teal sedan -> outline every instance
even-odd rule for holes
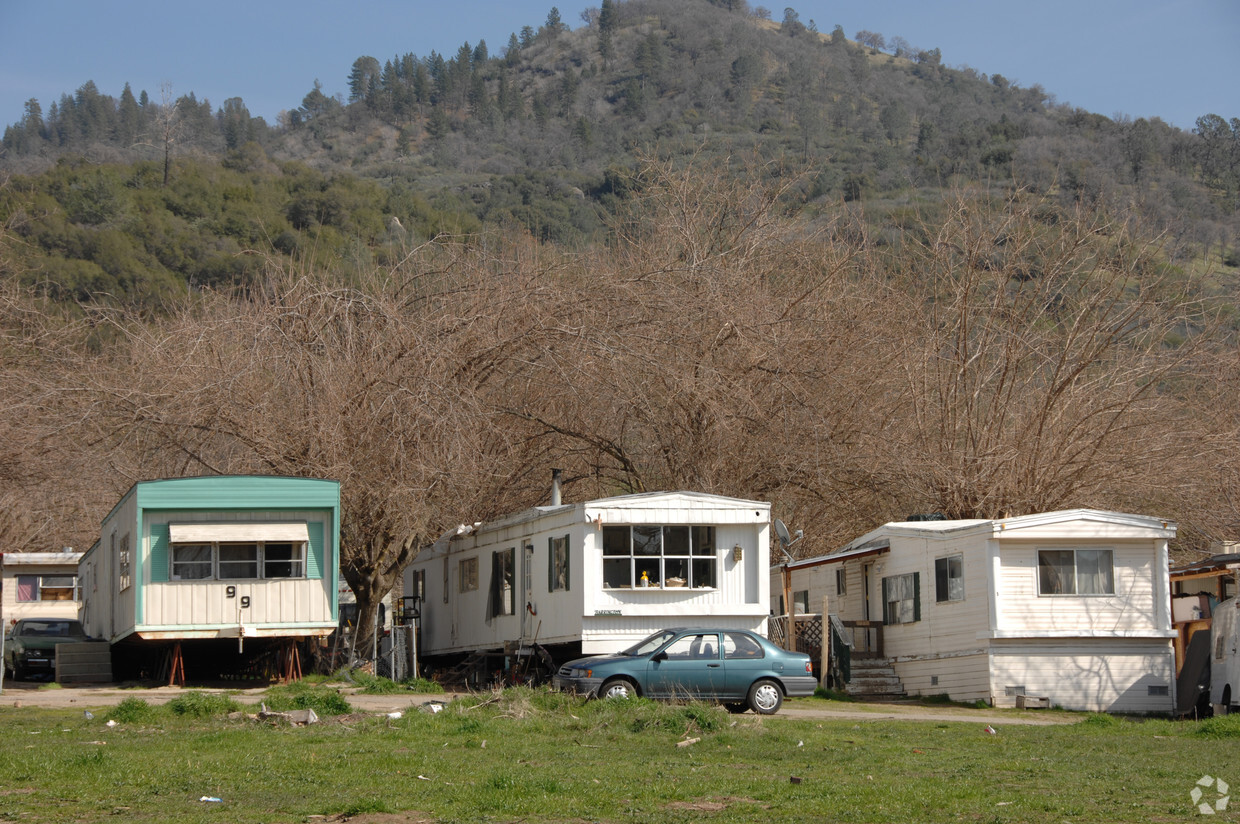
[[[759,714],[773,714],[779,710],[785,697],[812,696],[817,686],[808,654],[783,650],[757,634],[742,630],[695,628],[678,628],[659,631],[620,653],[576,659],[560,667],[552,682],[557,689],[595,697],[620,698],[640,696],[658,699],[696,699],[722,702],[732,712],[742,712],[748,708]]]

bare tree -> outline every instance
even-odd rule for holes
[[[1161,274],[1157,245],[1129,235],[1125,226],[1104,214],[1082,212],[1048,221],[1047,203],[1018,195],[997,207],[978,197],[960,198],[943,224],[926,227],[924,242],[903,247],[898,258],[907,313],[903,325],[892,331],[909,341],[901,369],[905,385],[897,424],[880,445],[885,466],[907,488],[910,501],[954,517],[992,517],[1081,505],[1107,506],[1167,500],[1161,474],[1151,468],[1173,466],[1191,457],[1194,448],[1181,437],[1184,409],[1176,391],[1212,323],[1189,280]]]

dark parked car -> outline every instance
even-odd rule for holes
[[[818,684],[812,673],[809,655],[784,650],[748,630],[679,628],[660,631],[620,653],[576,659],[559,668],[554,680],[555,688],[597,697],[626,698],[635,695],[660,699],[691,698],[719,701],[733,712],[743,712],[747,707],[761,714],[773,714],[781,707],[784,697],[811,696]]]
[[[59,643],[90,641],[80,622],[74,619],[54,618],[26,618],[18,621],[5,639],[4,670],[16,680],[22,680],[34,673],[55,674],[55,648]]]

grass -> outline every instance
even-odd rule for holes
[[[544,690],[514,689],[455,700],[440,713],[410,712],[401,718],[338,716],[307,727],[274,726],[223,713],[225,706],[194,699],[202,715],[149,705],[137,695],[89,720],[80,711],[0,707],[0,821],[303,822],[314,816],[368,816],[397,823],[408,810],[435,821],[762,822],[775,821],[949,821],[1018,822],[1187,820],[1197,814],[1188,795],[1205,772],[1236,784],[1240,718],[1222,718],[1196,723],[1083,715],[1077,724],[1050,726],[995,725],[997,734],[986,733],[982,722],[837,721],[730,715],[720,707],[697,703],[586,701]],[[315,683],[304,694],[335,691]],[[822,705],[821,699],[802,699],[790,705]],[[200,803],[201,796],[220,797],[223,803]],[[1234,810],[1215,820],[1238,820]]]

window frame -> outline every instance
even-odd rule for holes
[[[845,566],[841,564],[835,569],[836,587],[836,596],[847,596],[847,570]]]
[[[515,567],[516,547],[510,547],[505,549],[492,551],[492,572],[488,610],[488,618],[511,616],[515,614],[516,594],[516,571]]]
[[[935,559],[935,596],[937,604],[959,602],[965,601],[966,597],[964,582],[963,559],[963,553],[954,553]],[[954,561],[958,574],[954,576],[951,574]],[[953,588],[952,581],[958,581],[958,586]]]
[[[913,571],[882,577],[881,582],[881,589],[884,625],[890,626],[914,623],[921,621],[920,584],[920,571]],[[898,582],[902,590],[911,583],[911,597],[891,598]],[[904,604],[911,601],[912,617],[906,621],[901,619],[904,614],[903,607],[893,607],[893,604]],[[899,595],[907,595],[902,591]]]
[[[14,576],[15,596],[15,603],[63,602],[68,601],[81,601],[81,579],[78,574],[70,573],[55,573],[53,574],[19,574]],[[66,590],[70,592],[70,598],[44,598],[44,590]],[[45,584],[45,580],[51,578],[68,578],[72,580],[72,584],[68,587],[60,586],[50,586]],[[33,585],[33,598],[22,598],[23,578],[28,586]]]
[[[548,537],[548,592],[571,591],[571,576],[570,535],[566,534],[559,537]]]
[[[1116,593],[1114,553],[1113,547],[1048,547],[1036,549],[1036,573],[1037,597],[1114,597]],[[1110,589],[1094,592],[1080,592],[1081,571],[1080,556],[1085,553],[1089,553],[1107,556],[1108,562],[1105,571],[1099,568],[1097,572],[1104,572],[1105,578],[1104,584]],[[1053,565],[1043,563],[1043,555],[1062,555],[1072,553],[1071,591],[1047,591],[1044,585],[1049,581],[1044,570],[1053,570]],[[1059,587],[1065,587],[1061,580]]]
[[[701,591],[718,589],[719,568],[715,526],[703,524],[605,524],[600,548],[603,571],[603,590],[655,590],[662,591],[684,589]],[[648,586],[641,586],[642,573],[647,575]],[[620,535],[620,530],[627,530],[627,543]]]
[[[479,587],[479,560],[477,556],[460,559],[458,563],[458,593],[475,592]]]
[[[303,580],[307,578],[307,567],[308,541],[219,541],[170,544],[168,552],[168,582],[181,584],[226,581],[272,581]],[[210,555],[209,560],[177,560],[178,551],[186,548],[209,549]],[[210,573],[207,577],[184,577],[178,566],[192,566],[200,568],[209,563]],[[265,546],[269,544],[290,550],[291,558],[267,558]],[[222,550],[245,550],[253,548],[253,558],[222,558]],[[291,575],[272,575],[272,568],[277,564],[287,564]],[[249,565],[253,566],[253,575],[241,575],[229,574]]]

